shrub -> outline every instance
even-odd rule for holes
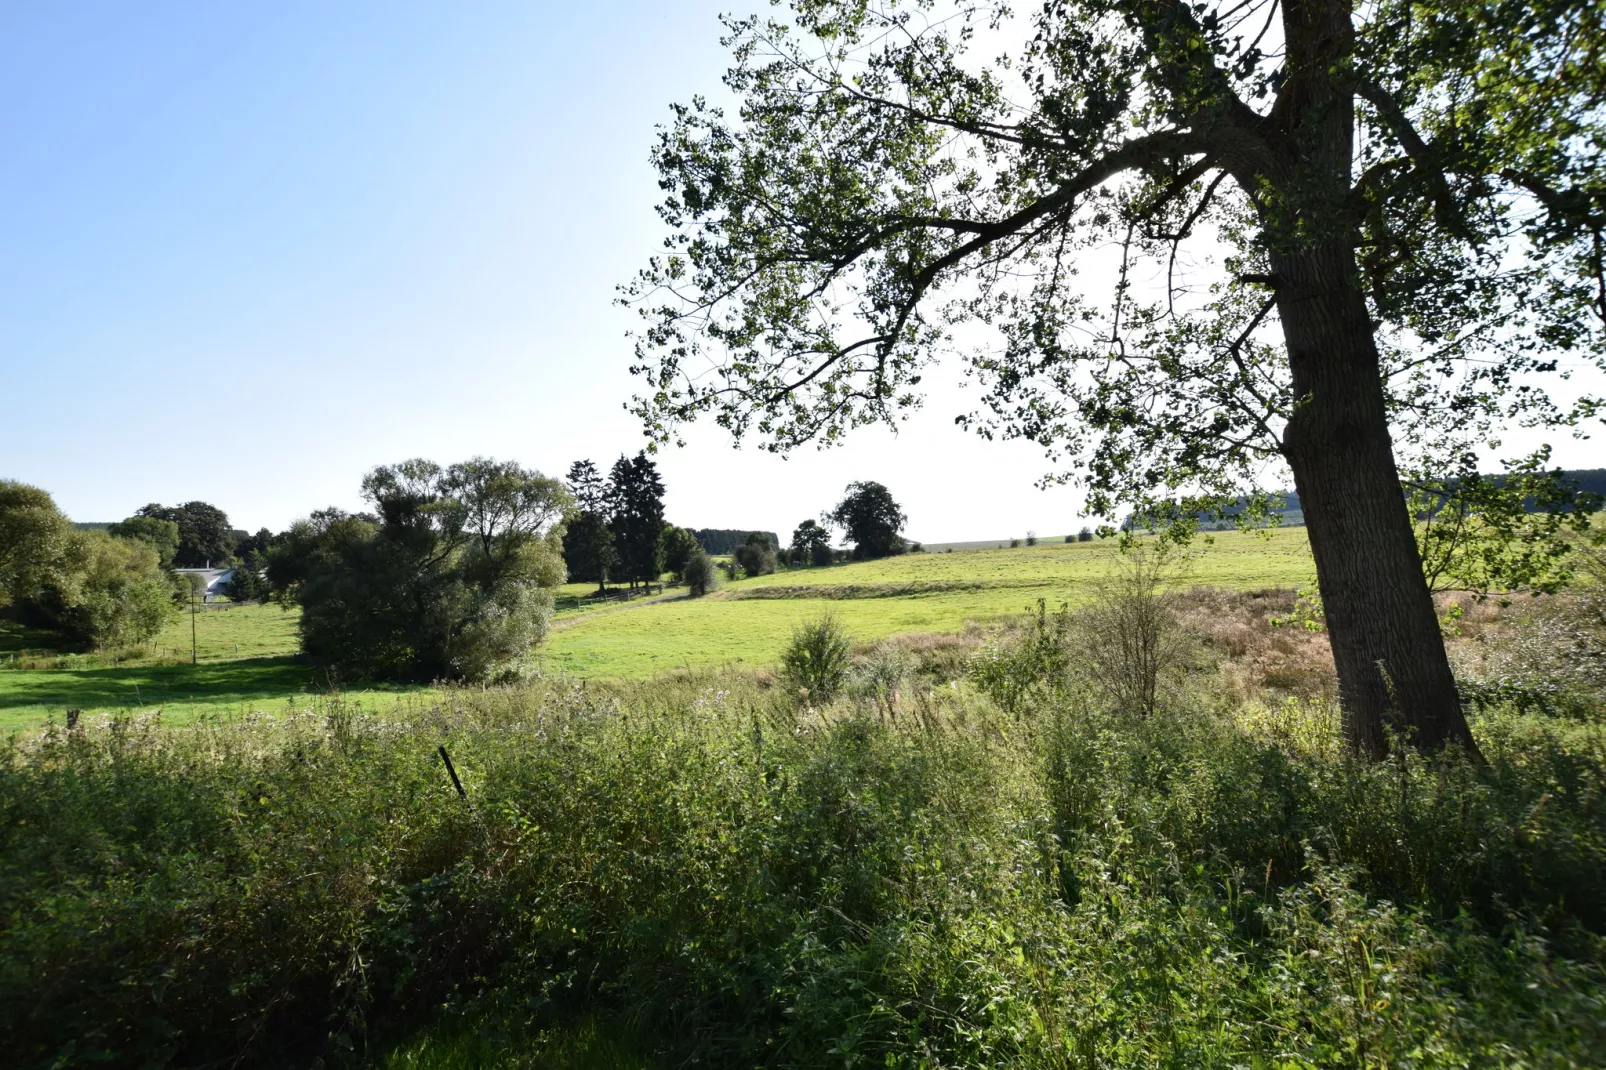
[[[1077,534],[1076,538],[1078,542],[1093,541],[1094,534],[1090,527],[1083,526]],[[1069,536],[1066,541],[1070,541]]]
[[[1050,615],[1044,599],[1038,599],[1035,614],[1028,617],[1023,628],[1006,632],[989,643],[972,657],[968,670],[969,678],[1002,709],[1012,714],[1020,714],[1030,702],[1062,696],[1067,685],[1071,663],[1070,653],[1071,615],[1066,605]]]
[[[440,707],[369,716],[334,701],[282,718],[257,716],[169,732],[150,720],[88,721],[0,747],[0,1024],[9,1064],[24,1070],[53,1066],[612,1065],[563,1061],[565,1039],[604,1031],[636,1065],[755,1066],[900,1065],[914,1054],[931,1066],[1594,1066],[1606,1044],[1599,942],[1606,929],[1606,761],[1600,726],[1497,713],[1478,719],[1483,767],[1449,755],[1358,764],[1296,703],[1287,741],[1241,719],[1109,717],[1048,703],[1023,727],[958,694],[918,721],[891,723],[842,711],[805,722],[738,675],[701,676],[613,686],[545,680],[497,690],[450,690]],[[436,756],[445,745],[470,799],[465,807]]]
[[[1116,553],[1106,576],[1096,584],[1093,602],[1078,614],[1075,646],[1078,659],[1107,704],[1124,713],[1150,717],[1174,694],[1190,662],[1191,641],[1179,623],[1172,599],[1166,590],[1182,576],[1187,561],[1164,543],[1149,545],[1135,543]]]
[[[690,597],[701,597],[716,587],[718,582],[717,570],[711,557],[699,546],[688,555],[685,573],[685,579]]]
[[[852,666],[851,643],[843,627],[834,615],[828,613],[795,627],[790,643],[782,655],[782,677],[789,687],[813,703],[827,702],[840,691]]]
[[[356,678],[486,681],[519,672],[530,650],[544,638],[554,601],[552,591],[566,578],[561,553],[561,518],[571,501],[560,483],[517,466],[478,458],[445,468],[420,460],[375,469],[364,479],[363,492],[379,514],[377,520],[329,510],[297,523],[270,553],[270,580],[281,597],[300,603],[302,651],[319,663]]]
[[[893,714],[896,703],[916,666],[915,656],[908,648],[894,641],[886,640],[877,644],[852,667],[848,684],[850,692],[860,699],[870,702],[888,716]]]
[[[1037,537],[1035,532],[1029,531],[1027,534],[1025,542],[1028,547],[1032,547],[1037,545]]]

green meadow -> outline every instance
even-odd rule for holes
[[[894,635],[955,632],[1029,610],[1040,597],[1051,604],[1081,602],[1109,567],[1113,541],[933,553],[799,570],[728,582],[706,598],[691,601],[671,587],[668,597],[617,602],[592,602],[592,584],[570,584],[561,589],[552,634],[540,654],[543,672],[590,678],[645,678],[668,670],[726,665],[762,667],[772,664],[798,623],[828,612],[837,616],[857,641],[871,642]],[[150,646],[125,656],[56,653],[45,648],[46,636],[15,628],[0,634],[0,731],[35,728],[75,707],[87,713],[161,713],[165,722],[182,723],[197,718],[293,708],[332,690],[375,710],[429,689],[400,685],[351,689],[296,661],[298,611],[270,605],[207,606],[193,619],[198,664],[190,664],[192,617],[177,616]],[[1311,579],[1312,565],[1303,528],[1262,533],[1220,532],[1197,544],[1185,582],[1242,589],[1297,586]]]
[[[430,689],[390,685],[369,685],[347,690],[296,661],[298,610],[268,605],[222,605],[210,606],[194,615],[196,663],[191,665],[191,616],[175,617],[153,643],[137,651],[116,655],[56,653],[45,646],[48,635],[9,625],[0,631],[0,732],[36,728],[74,708],[90,715],[110,713],[161,714],[164,723],[182,724],[204,716],[226,716],[257,712],[281,712],[306,706],[314,696],[330,693],[332,683],[348,701],[378,712]]]
[[[544,652],[548,670],[589,677],[641,678],[666,670],[731,664],[757,667],[772,664],[798,623],[827,612],[835,614],[857,641],[869,642],[901,634],[957,631],[1031,609],[1039,597],[1051,604],[1081,602],[1110,567],[1113,541],[922,554],[794,571],[729,582],[702,600],[676,599],[637,608],[604,609],[558,621]],[[1259,533],[1223,532],[1198,543],[1184,582],[1240,589],[1299,586],[1311,580],[1313,569],[1304,528]]]

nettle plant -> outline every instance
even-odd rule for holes
[[[1443,477],[1458,459],[1515,424],[1579,431],[1599,415],[1594,397],[1558,402],[1544,378],[1603,364],[1606,89],[1606,5],[1599,0],[1388,0],[1359,7],[1343,0],[1052,0],[1039,4],[794,0],[786,18],[728,20],[730,114],[700,98],[679,106],[655,146],[669,240],[622,297],[645,316],[634,370],[647,384],[634,410],[660,441],[702,414],[774,451],[837,441],[855,426],[900,420],[920,404],[922,377],[945,356],[982,384],[981,404],[959,418],[987,437],[1023,437],[1046,448],[1057,478],[1082,481],[1094,509],[1112,518],[1125,508],[1186,520],[1291,476],[1301,498],[1327,614],[1351,745],[1380,756],[1391,731],[1422,746],[1472,745],[1435,617],[1401,476]]]

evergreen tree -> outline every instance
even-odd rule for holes
[[[573,580],[598,583],[598,594],[605,592],[607,582],[618,562],[610,514],[611,487],[592,460],[575,461],[569,468],[566,481],[575,501],[575,510],[570,517],[563,539],[563,553],[569,575]]]
[[[663,485],[655,465],[644,450],[634,458],[621,456],[611,470],[611,526],[622,572],[633,586],[638,582],[650,583],[658,580],[663,570],[662,536],[664,527]]]

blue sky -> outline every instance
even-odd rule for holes
[[[45,486],[74,519],[118,519],[148,501],[213,500],[241,527],[279,526],[323,504],[355,505],[360,474],[373,465],[419,455],[446,461],[487,453],[559,473],[577,456],[607,462],[643,442],[621,405],[630,395],[628,313],[612,306],[614,287],[632,275],[662,239],[648,147],[671,102],[718,92],[725,63],[714,3],[286,3],[266,5],[80,3],[0,4],[0,364],[7,402],[0,426],[0,474]],[[897,438],[871,430],[839,449],[782,460],[731,446],[710,427],[662,457],[671,520],[697,526],[789,528],[832,503],[849,479],[880,479],[904,500],[916,538],[982,538],[1071,528],[1078,504],[1072,492],[1033,489],[1043,464],[1033,449],[979,443],[951,426],[958,402],[937,405]]]
[[[241,527],[280,527],[322,505],[356,506],[360,475],[374,465],[420,455],[447,462],[478,454],[514,458],[555,475],[581,456],[603,464],[643,443],[627,414],[630,313],[613,306],[614,287],[630,278],[662,239],[648,147],[671,102],[719,92],[725,61],[715,3],[362,2],[253,4],[0,3],[0,475],[45,486],[75,520],[118,520],[148,501],[212,500]],[[930,406],[899,435],[863,430],[843,448],[780,458],[731,446],[714,427],[694,428],[688,448],[662,454],[669,518],[681,525],[789,530],[831,504],[853,478],[886,482],[911,515],[910,535],[930,541],[1060,533],[1079,527],[1077,492],[1033,487],[1046,464],[1032,446],[980,442],[952,425],[966,398],[937,376]]]

